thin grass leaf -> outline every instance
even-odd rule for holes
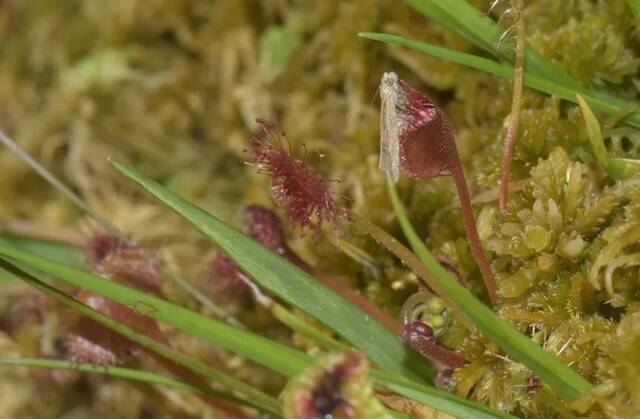
[[[514,49],[512,40],[505,40],[499,48],[505,29],[465,0],[403,0],[410,6],[422,14],[434,20],[463,38],[496,57],[504,59],[509,62],[514,62]],[[533,49],[529,47],[526,50],[525,67],[531,73],[571,88],[582,93],[586,90],[575,80],[560,68]]]
[[[144,312],[144,314],[174,326],[183,331],[210,341],[253,360],[289,377],[296,375],[312,364],[313,358],[303,353],[247,332],[220,323],[167,302],[113,282],[105,280],[87,272],[67,267],[0,243],[0,257],[17,269],[23,270],[24,264],[58,278]],[[400,375],[374,370],[377,385],[387,388],[391,386],[399,393],[426,404],[435,409],[462,417],[486,417],[501,418],[506,416],[487,407],[412,381]],[[157,343],[125,327],[98,312],[72,299],[65,294],[21,272],[20,277],[53,297],[59,298],[83,313],[142,345],[146,345],[150,350]],[[161,348],[153,348],[159,352]]]
[[[640,0],[627,0],[633,14],[635,18],[637,28],[640,28]]]
[[[62,302],[83,315],[122,335],[144,347],[154,352],[214,381],[243,396],[244,401],[261,410],[280,415],[280,403],[272,397],[243,382],[225,374],[195,359],[184,355],[144,335],[76,300],[64,293],[50,286],[24,270],[19,264],[12,264],[0,259],[0,266],[4,267],[18,277],[49,296]]]
[[[146,178],[132,168],[114,161],[115,167],[196,227],[201,232],[216,244],[259,285],[272,292],[291,304],[310,314],[333,329],[359,349],[368,355],[370,359],[384,369],[420,380],[431,379],[435,376],[435,367],[427,362],[407,346],[396,336],[353,304],[327,288],[305,272],[205,211],[193,205],[157,183]]]
[[[508,354],[515,360],[524,364],[535,374],[563,397],[570,400],[574,400],[590,392],[592,388],[591,384],[569,367],[541,348],[527,337],[519,332],[503,319],[499,317],[465,288],[438,263],[428,250],[413,228],[393,184],[388,181],[388,192],[396,215],[404,233],[415,253],[422,261],[442,290],[450,299],[456,303],[483,333],[494,341]]]
[[[166,376],[133,369],[110,366],[104,366],[60,360],[23,358],[0,358],[0,365],[10,366],[36,367],[58,369],[67,369],[75,371],[105,375],[130,380],[171,387],[176,389],[205,394],[221,399],[227,400],[234,403],[250,407],[255,407],[246,401],[229,394],[213,390],[206,387],[196,386],[184,381],[179,380]]]
[[[360,33],[359,36],[369,39],[404,46],[456,63],[460,64],[507,79],[512,80],[514,76],[514,68],[507,64],[502,64],[496,61],[470,54],[464,53],[446,48],[405,38],[396,35],[377,33]],[[632,104],[619,99],[597,94],[579,91],[548,79],[531,73],[529,67],[525,67],[524,81],[525,85],[545,93],[559,97],[565,100],[577,103],[576,94],[580,93],[593,108],[609,115],[616,115],[622,111],[630,108]],[[624,119],[625,123],[636,128],[640,128],[640,112],[634,111]]]
[[[604,140],[599,122],[589,105],[580,94],[577,94],[577,101],[581,109],[587,132],[594,153],[599,164],[603,166],[614,178],[622,180],[631,177],[640,170],[640,161],[629,159],[612,159],[609,154],[605,146]]]
[[[84,259],[84,254],[82,250],[69,245],[42,240],[15,236],[13,235],[0,234],[0,243],[4,243],[29,252],[45,256],[49,259],[56,261],[62,264],[82,269],[87,268]]]
[[[69,245],[56,243],[37,239],[25,238],[7,234],[0,234],[0,243],[9,245],[31,252],[44,255],[48,258],[59,262],[63,264],[79,268],[85,268],[84,259],[84,255],[82,251]],[[5,282],[12,282],[21,279],[12,273],[0,267],[0,283]]]

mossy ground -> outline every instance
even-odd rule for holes
[[[156,203],[152,203],[112,169],[105,157],[122,159],[223,218],[238,223],[237,211],[245,202],[272,205],[267,178],[244,166],[246,138],[258,116],[278,123],[297,147],[305,142],[311,163],[329,177],[341,179],[335,188],[352,199],[352,210],[400,236],[377,164],[379,118],[376,91],[382,73],[391,70],[431,94],[449,113],[457,126],[457,141],[473,195],[498,187],[501,154],[511,103],[511,83],[411,51],[357,38],[360,31],[387,31],[477,54],[473,47],[397,1],[179,0],[115,0],[104,2],[35,0],[26,2],[8,0],[0,4],[0,124],[30,152],[74,188],[103,215],[144,244],[158,249],[184,276],[205,287],[215,249]],[[496,200],[475,205],[481,237],[497,274],[502,301],[497,312],[597,385],[595,394],[573,406],[575,415],[629,417],[640,411],[640,328],[639,244],[640,234],[640,177],[616,182],[595,164],[578,107],[525,88],[520,134],[515,151],[512,180],[526,179],[524,190],[512,194],[508,214],[500,215]],[[525,1],[528,42],[584,84],[637,102],[640,35],[625,1]],[[440,341],[461,351],[472,363],[455,373],[455,392],[528,417],[566,416],[569,408],[545,388],[530,395],[528,370],[504,357],[494,344],[453,324]],[[0,393],[16,396],[0,402],[0,417],[100,415],[108,405],[112,415],[135,416],[147,414],[161,396],[129,384],[94,378],[83,393],[67,394],[64,389],[42,392],[24,373],[2,372]],[[417,289],[414,275],[368,237],[349,233],[344,240],[368,252],[376,263],[360,265],[326,239],[315,242],[291,230],[292,244],[308,261],[352,284],[389,311],[398,313],[403,301]],[[451,182],[444,178],[426,182],[401,181],[399,188],[414,224],[434,253],[451,257],[473,289],[482,294],[481,280],[468,246]],[[82,214],[7,150],[0,150],[0,219],[27,218],[46,225],[77,226]],[[640,158],[640,133],[623,125],[604,126],[613,155]],[[250,303],[226,304],[237,316],[275,338],[287,340],[286,331]],[[237,375],[276,392],[284,382],[227,354],[218,354]],[[187,414],[185,406],[172,391],[172,408]],[[185,351],[204,351],[196,342],[181,341]],[[488,10],[488,1],[472,1],[479,9]],[[2,353],[16,352],[10,343],[0,346]],[[188,300],[176,289],[171,291],[177,300]]]

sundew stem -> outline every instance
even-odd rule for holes
[[[476,223],[474,218],[470,195],[468,189],[462,165],[456,152],[451,158],[450,165],[450,173],[456,187],[460,203],[461,211],[470,247],[474,255],[479,268],[490,299],[491,303],[495,305],[497,298],[497,287],[494,275],[481,243],[477,230]]]

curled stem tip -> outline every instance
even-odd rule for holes
[[[456,369],[465,365],[469,362],[461,355],[438,345],[432,329],[427,325],[419,321],[409,322],[404,324],[402,331],[403,340],[422,355],[438,365],[442,369]]]

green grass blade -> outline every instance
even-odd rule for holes
[[[8,244],[21,249],[35,253],[45,255],[50,259],[57,261],[63,264],[80,268],[85,268],[83,251],[65,244],[60,244],[42,240],[19,237],[7,234],[0,234],[0,243]],[[0,267],[0,283],[10,282],[20,280],[16,275]]]
[[[45,256],[50,259],[66,265],[82,269],[87,267],[84,260],[84,252],[80,249],[69,245],[42,240],[15,236],[15,235],[0,234],[0,243],[4,243],[29,252]]]
[[[470,54],[464,53],[446,48],[405,38],[396,35],[377,33],[360,33],[359,35],[368,39],[405,46],[428,54],[443,59],[460,64],[507,79],[513,80],[514,68],[507,64],[502,64],[496,61]],[[576,94],[580,93],[593,108],[609,115],[615,115],[632,105],[628,102],[598,94],[581,92],[546,78],[535,75],[530,72],[528,67],[525,67],[524,84],[542,92],[559,97],[565,100],[577,103]],[[623,120],[626,124],[640,129],[640,111],[635,111]]]
[[[291,304],[310,314],[330,327],[359,349],[368,355],[370,359],[384,369],[417,379],[432,379],[435,375],[435,368],[407,346],[396,336],[353,304],[327,288],[305,272],[205,211],[197,207],[155,182],[144,177],[134,169],[114,161],[115,167],[192,224],[216,244],[259,285],[272,292]]]
[[[628,0],[628,3],[635,18],[637,28],[640,28],[640,0]]]
[[[226,387],[230,390],[234,391],[241,395],[245,401],[260,410],[280,415],[280,403],[272,397],[243,382],[225,374],[197,360],[184,355],[144,335],[76,300],[43,282],[25,270],[17,264],[0,260],[0,264],[20,278],[49,296],[60,301],[87,317],[92,319],[106,327],[113,330],[144,347],[166,358]]]
[[[411,381],[399,376],[394,375],[378,370],[372,370],[371,374],[375,381],[388,390],[399,394],[408,398],[416,401],[459,418],[489,419],[490,418],[515,418],[510,415],[472,401],[460,398],[450,393],[438,390],[432,387],[422,385]]]
[[[161,385],[187,391],[201,393],[229,401],[246,406],[254,407],[246,401],[226,393],[216,391],[206,387],[196,386],[184,381],[165,376],[138,370],[112,366],[104,366],[60,360],[23,358],[0,358],[0,365],[11,366],[39,367],[43,368],[66,369],[82,372],[100,374],[120,378],[153,384]]]
[[[580,94],[577,94],[577,101],[581,109],[587,132],[594,153],[599,164],[605,168],[614,178],[623,180],[633,176],[640,168],[639,161],[627,159],[611,159],[605,145],[604,140],[599,122],[589,105]]]
[[[524,364],[535,374],[563,397],[570,400],[574,400],[590,392],[592,388],[591,384],[569,367],[531,341],[528,337],[522,334],[488,308],[441,266],[428,250],[413,228],[393,184],[389,181],[389,196],[396,215],[403,231],[415,253],[422,261],[442,290],[450,299],[456,303],[483,333],[494,341],[508,354],[515,360]]]
[[[473,44],[498,58],[513,62],[514,56],[514,46],[512,40],[504,40],[500,49],[498,46],[505,30],[490,18],[465,0],[403,0],[409,5],[424,15],[434,20]],[[584,93],[585,89],[563,70],[533,49],[529,47],[526,50],[525,67],[530,73],[553,81],[579,92]]]

